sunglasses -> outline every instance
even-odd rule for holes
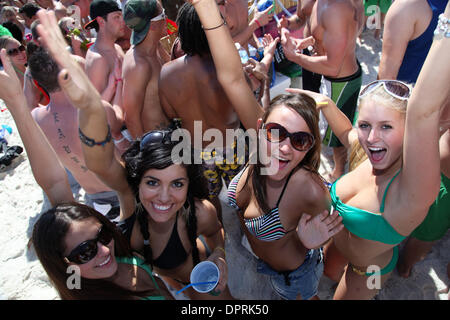
[[[392,96],[400,100],[407,100],[410,96],[411,92],[411,88],[406,84],[400,81],[396,80],[377,80],[370,83],[360,92],[360,98],[364,96],[378,88],[379,86],[383,86],[384,90]]]
[[[7,50],[7,55],[12,56],[16,56],[21,52],[22,52],[26,50],[24,46],[22,45],[21,44],[18,48],[14,48],[14,49]]]
[[[167,144],[171,143],[171,131],[163,130],[155,130],[148,132],[142,136],[140,143],[140,149],[142,150],[145,146],[153,144],[161,144],[159,143]]]
[[[271,142],[280,142],[288,138],[289,138],[292,145],[296,150],[301,151],[307,151],[313,146],[314,142],[314,137],[310,133],[301,131],[296,132],[292,133],[288,132],[282,125],[275,123],[268,123],[263,125],[263,129],[266,129],[266,139]]]
[[[164,20],[166,16],[165,15],[165,9],[163,9],[161,13],[162,14],[158,14],[160,15],[153,17],[155,18],[150,19],[151,22],[157,21]]]
[[[107,229],[102,226],[98,233],[96,238],[89,240],[85,241],[80,244],[74,249],[71,252],[67,257],[64,257],[69,261],[78,264],[84,264],[88,262],[94,258],[97,254],[98,250],[98,242],[106,246],[110,243],[113,238],[113,234]]]

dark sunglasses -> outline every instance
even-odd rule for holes
[[[307,151],[313,146],[314,142],[314,137],[310,133],[301,131],[292,133],[288,132],[283,126],[277,123],[267,123],[263,125],[263,129],[266,129],[266,139],[271,142],[280,142],[288,138],[289,138],[292,145],[296,150],[301,151]]]
[[[16,56],[21,52],[22,52],[26,50],[24,46],[22,45],[21,44],[18,48],[14,48],[14,49],[7,50],[7,55],[12,56]]]
[[[102,226],[98,233],[96,238],[89,240],[85,241],[80,244],[74,249],[71,252],[67,257],[64,257],[69,261],[78,264],[84,264],[88,262],[94,258],[97,254],[98,250],[98,242],[106,246],[110,243],[113,238],[113,234],[109,230]]]
[[[400,81],[396,80],[377,80],[370,83],[360,92],[360,97],[362,97],[373,91],[380,86],[383,86],[384,90],[392,96],[398,99],[403,100],[407,100],[410,96],[411,92],[411,88],[406,84]]]
[[[145,146],[153,144],[159,144],[161,143],[166,144],[170,144],[171,142],[171,131],[163,130],[154,130],[149,132],[148,132],[142,136],[140,143],[140,149],[142,150]]]

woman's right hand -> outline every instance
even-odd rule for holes
[[[100,95],[88,78],[84,71],[66,49],[67,45],[57,23],[55,15],[53,11],[40,10],[37,14],[41,23],[37,26],[37,30],[40,36],[40,40],[51,54],[53,58],[57,63],[61,69],[58,78],[58,82],[68,98],[74,106],[80,109],[85,109],[89,108],[102,107]]]
[[[301,93],[305,94],[311,97],[315,100],[317,109],[320,109],[334,103],[329,97],[320,93],[315,92],[307,90],[300,89],[294,88],[286,88],[285,90],[290,93],[298,94]]]

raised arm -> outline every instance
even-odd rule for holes
[[[321,110],[327,121],[329,125],[334,133],[346,148],[349,148],[352,144],[352,143],[358,139],[357,133],[355,128],[353,128],[352,124],[347,117],[336,105],[330,98],[322,94],[306,90],[299,89],[287,88],[286,91],[293,93],[303,93],[308,95],[315,99],[318,109]]]
[[[79,109],[79,117],[80,135],[86,137],[84,140],[90,139],[92,146],[82,143],[82,148],[86,163],[89,169],[96,173],[102,181],[110,187],[118,192],[121,208],[121,216],[126,217],[132,214],[135,208],[134,196],[127,182],[124,168],[114,155],[115,150],[112,141],[108,136],[109,127],[106,112],[98,92],[78,64],[71,59],[68,52],[62,49],[66,46],[58,26],[53,12],[47,12],[42,10],[37,13],[41,23],[38,27],[38,31],[41,39],[48,50],[61,68],[58,80],[61,87],[72,104]]]
[[[204,28],[216,69],[219,82],[223,88],[234,107],[241,121],[246,129],[256,129],[257,119],[261,117],[263,113],[263,109],[257,102],[252,92],[245,79],[241,61],[230,34],[229,30],[224,23],[224,19],[222,18],[215,0],[188,0],[195,8]]]
[[[1,49],[1,59],[4,67],[4,71],[0,71],[0,98],[5,101],[11,114],[13,117],[27,154],[35,180],[44,191],[49,199],[50,203],[54,206],[60,203],[74,201],[73,195],[69,184],[65,170],[52,147],[44,134],[32,117],[19,81],[9,59],[6,54],[6,49]]]
[[[400,195],[401,203],[412,208],[421,209],[426,212],[429,206],[435,199],[438,193],[440,184],[439,126],[440,112],[450,91],[450,60],[448,56],[450,49],[450,38],[444,38],[434,40],[416,83],[408,103],[403,148],[403,166],[400,184]],[[444,13],[445,18],[450,19],[450,4],[448,4]]]

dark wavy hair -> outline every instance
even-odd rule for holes
[[[164,131],[168,134],[163,142],[154,144],[146,144],[141,148],[141,139],[136,140],[132,146],[122,155],[125,165],[127,180],[135,195],[138,204],[137,217],[144,240],[150,240],[148,224],[148,214],[140,203],[139,194],[139,185],[145,173],[150,169],[157,169],[162,170],[174,164],[172,157],[172,150],[177,144],[177,142],[170,141],[170,137],[173,132],[172,128]],[[189,181],[187,196],[183,209],[184,215],[186,222],[189,239],[193,248],[192,253],[194,264],[199,262],[199,254],[196,242],[197,236],[197,222],[195,208],[195,199],[207,199],[208,193],[207,182],[202,173],[201,166],[194,164],[193,152],[189,148],[188,154],[191,164],[185,163],[181,164],[186,170]],[[146,262],[152,265],[153,263],[151,244],[144,244],[144,255]]]
[[[88,279],[81,277],[81,284],[80,289],[69,289],[67,286],[67,280],[70,275],[67,271],[68,264],[64,261],[64,253],[66,249],[64,240],[68,232],[73,221],[81,221],[93,217],[102,224],[104,228],[111,232],[113,236],[115,247],[115,256],[124,257],[132,257],[132,252],[128,243],[118,228],[104,216],[91,207],[75,202],[71,202],[58,205],[51,209],[43,213],[33,228],[32,239],[32,243],[37,255],[49,278],[57,290],[61,298],[65,300],[120,299],[134,299],[150,295],[160,295],[156,290],[149,290],[145,292],[139,292],[131,291],[121,287],[106,279]]]
[[[210,50],[208,42],[206,36],[199,18],[195,9],[191,4],[186,2],[179,10],[177,17],[176,22],[178,26],[178,34],[181,44],[181,48],[186,54],[191,56],[196,55],[203,55],[210,54]]]
[[[318,124],[319,120],[319,114],[316,108],[316,103],[314,99],[305,94],[283,94],[274,98],[271,102],[270,106],[266,109],[262,118],[264,124],[265,123],[270,114],[282,106],[289,107],[300,115],[305,121],[311,133],[314,137],[315,141],[312,147],[305,155],[301,162],[292,170],[296,170],[303,168],[318,175],[320,178],[318,171],[320,164],[321,142],[321,138]],[[245,186],[252,178],[253,191],[256,198],[258,205],[263,212],[268,212],[272,209],[268,206],[266,199],[266,182],[267,176],[261,173],[263,166],[258,157],[256,164],[250,165],[248,177]]]
[[[36,48],[28,59],[28,65],[33,79],[37,81],[41,87],[45,89],[49,93],[61,90],[58,82],[58,76],[60,69],[59,67],[50,54],[42,47]]]

